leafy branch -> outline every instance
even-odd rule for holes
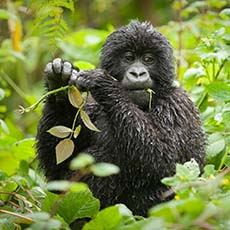
[[[59,164],[69,158],[72,154],[74,150],[74,143],[72,139],[72,137],[77,138],[80,133],[81,129],[81,125],[76,126],[77,119],[79,115],[82,121],[87,128],[93,131],[100,132],[100,131],[92,122],[90,118],[87,113],[83,109],[87,98],[83,98],[80,91],[74,86],[71,86],[67,85],[54,90],[50,91],[45,94],[36,102],[30,106],[25,108],[22,106],[19,107],[19,113],[22,113],[21,114],[35,110],[41,102],[45,100],[47,96],[53,95],[59,93],[68,89],[68,97],[69,101],[73,107],[77,108],[77,111],[73,121],[72,126],[71,128],[64,126],[61,125],[52,127],[52,128],[47,131],[48,132],[52,135],[59,138],[65,138],[58,143],[55,149],[56,151],[56,160],[57,164]]]
[[[35,110],[42,101],[44,101],[45,98],[51,95],[56,94],[62,91],[64,91],[70,87],[68,86],[63,86],[65,87],[61,87],[57,89],[50,91],[45,94],[36,102],[30,106],[25,108],[23,106],[19,106],[19,110],[18,110],[20,114],[21,114]]]

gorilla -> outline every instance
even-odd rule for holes
[[[161,182],[162,178],[172,176],[175,172],[175,163],[184,163],[194,157],[202,169],[204,164],[205,148],[205,138],[202,129],[198,111],[183,89],[174,85],[175,71],[172,47],[164,36],[160,33],[148,22],[131,21],[128,25],[122,27],[110,34],[102,48],[99,69],[80,71],[69,63],[58,58],[47,64],[45,71],[45,82],[47,90],[52,90],[72,83],[82,90],[90,92],[93,100],[89,100],[85,105],[85,110],[92,121],[101,132],[95,132],[86,128],[79,118],[78,124],[82,124],[82,129],[77,139],[73,139],[75,147],[72,157],[57,165],[55,157],[55,147],[60,140],[47,132],[52,126],[63,125],[71,128],[76,110],[69,102],[67,94],[63,92],[48,96],[43,109],[43,114],[38,127],[37,140],[37,154],[40,164],[48,180],[71,179],[79,172],[69,170],[69,164],[72,158],[83,152],[91,154],[98,162],[110,162],[120,167],[120,174],[107,177],[97,177],[93,175],[84,176],[81,181],[86,182],[95,196],[100,199],[101,208],[118,203],[123,203],[132,210],[135,215],[145,215],[150,207],[164,201],[162,194],[168,189]],[[151,102],[147,89],[152,89],[154,93]]]

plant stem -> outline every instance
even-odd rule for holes
[[[73,122],[71,130],[72,128],[72,132],[69,138],[70,139],[71,139],[74,133],[74,129],[76,124],[77,118],[79,114],[85,103],[82,103],[82,104],[78,110],[75,116]]]
[[[48,92],[40,98],[37,102],[26,108],[25,107],[23,112],[29,112],[35,110],[38,106],[47,96],[58,93],[59,92],[63,91],[69,88],[69,85],[65,86],[64,86],[54,90]]]
[[[215,68],[215,62],[216,64],[215,58],[212,63],[212,82],[215,77],[215,73],[216,75],[215,71],[216,73]]]
[[[208,66],[203,62],[201,62],[202,66],[204,69],[209,80],[209,82],[211,82],[211,78],[209,73],[208,70]]]
[[[4,80],[15,90],[15,92],[29,104],[29,102],[26,95],[16,84],[4,71],[1,71],[1,75]]]
[[[25,219],[23,220],[27,221],[27,224],[30,224],[34,222],[34,220],[28,217],[24,216],[20,214],[5,210],[1,209],[0,212],[1,213],[7,214],[18,218]]]
[[[216,72],[215,79],[217,79],[226,62],[228,60],[226,59],[225,59],[220,66],[217,73]]]
[[[218,171],[220,171],[224,165],[226,159],[228,155],[228,149],[226,149],[224,154],[221,160],[220,164],[218,168]]]

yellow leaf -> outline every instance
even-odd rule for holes
[[[13,49],[16,51],[20,52],[21,50],[22,31],[22,29],[21,22],[18,20],[9,19],[8,24],[9,22],[9,27],[11,35],[12,45]]]
[[[81,107],[84,101],[79,90],[74,86],[73,86],[69,88],[68,91],[68,97],[70,102],[74,107],[79,108]]]
[[[47,131],[49,133],[54,136],[61,138],[64,138],[68,136],[72,133],[72,130],[70,128],[63,126],[55,126],[53,127]]]
[[[77,137],[80,133],[81,129],[81,125],[79,125],[75,128],[74,133],[74,138],[78,138]]]
[[[55,149],[56,149],[56,163],[59,164],[66,160],[67,159],[71,156],[74,150],[74,144],[72,140],[68,139],[63,139],[65,140],[60,141],[57,145]]]
[[[93,131],[101,132],[100,131],[94,124],[93,124],[88,115],[84,110],[81,110],[80,113],[81,118],[86,127]]]

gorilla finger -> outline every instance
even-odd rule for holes
[[[48,76],[53,75],[53,73],[52,62],[49,62],[46,66],[44,70],[44,73]]]
[[[86,76],[83,71],[81,72],[77,72],[75,69],[74,71],[73,69],[72,74],[69,81],[69,85],[74,85],[78,87],[79,89],[85,91],[83,90],[87,89],[87,83]]]
[[[72,64],[69,62],[64,62],[63,66],[62,75],[63,80],[65,81],[69,79],[72,73],[73,67],[72,69]]]
[[[53,69],[56,74],[60,74],[62,70],[62,66],[63,64],[61,58],[58,58],[54,59],[52,63]]]
[[[80,73],[78,72],[74,69],[73,68],[72,73],[70,77],[70,79],[68,83],[70,85],[74,85],[77,78],[77,75]]]

